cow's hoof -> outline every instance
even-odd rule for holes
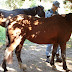
[[[55,70],[56,70],[56,66],[54,65],[52,65],[52,69]]]
[[[21,64],[20,66],[19,64],[20,70],[21,68],[24,72],[27,68],[28,67],[24,64]]]
[[[70,72],[69,68],[68,70],[67,68],[66,72]]]
[[[9,70],[5,69],[4,68],[4,72],[7,72]]]

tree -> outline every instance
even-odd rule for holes
[[[64,0],[66,1],[70,1],[72,4],[72,0]]]
[[[15,9],[20,7],[21,5],[22,7],[23,1],[19,0],[8,0],[6,1],[7,7],[8,5],[11,9]]]

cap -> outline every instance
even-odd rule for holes
[[[60,3],[57,1],[53,1],[53,3],[55,6],[60,8],[60,5],[59,7]]]

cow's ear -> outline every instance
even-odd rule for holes
[[[4,18],[4,16],[1,12],[0,17],[3,18]]]
[[[40,5],[37,6],[40,7]]]

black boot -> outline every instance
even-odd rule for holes
[[[50,63],[50,56],[47,56],[46,62]]]
[[[62,60],[59,56],[59,54],[56,54],[56,62],[60,62],[61,64]]]

